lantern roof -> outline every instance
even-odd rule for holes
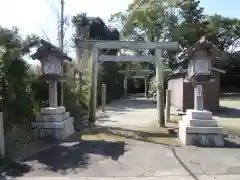
[[[203,36],[200,40],[193,45],[191,46],[187,49],[183,50],[182,52],[178,54],[176,58],[177,58],[178,63],[184,63],[184,62],[189,60],[193,57],[196,52],[205,51],[210,57],[214,58],[218,53],[217,47],[212,42],[207,39],[209,39],[208,36]]]
[[[59,60],[63,61],[65,60],[72,61],[72,58],[68,57],[66,53],[62,52],[62,50],[61,49],[46,41],[42,39],[40,41],[40,46],[35,53],[31,55],[31,57],[34,61],[36,59],[41,60],[45,58],[46,57],[51,54],[52,55],[59,59]]]

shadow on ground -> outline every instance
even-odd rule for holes
[[[240,109],[234,108],[229,107],[221,106],[219,112],[212,114],[215,116],[217,116],[221,118],[239,118],[240,121]]]
[[[240,148],[240,144],[239,139],[237,143],[236,140],[233,138],[225,138],[224,141],[224,148],[236,148],[236,149]]]
[[[93,163],[93,159],[91,158],[92,154],[99,155],[98,157],[109,157],[113,160],[118,160],[119,156],[123,155],[125,151],[125,142],[109,142],[102,140],[81,140],[78,133],[78,136],[72,137],[60,144],[48,149],[41,152],[35,154],[30,157],[26,158],[20,162],[14,163],[9,164],[6,168],[4,174],[9,176],[16,177],[22,176],[27,173],[34,170],[34,161],[43,166],[43,170],[56,172],[60,171],[73,170],[77,168],[87,168]]]

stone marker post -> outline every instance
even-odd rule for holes
[[[145,97],[148,98],[148,77],[146,77],[144,78],[145,92]]]
[[[106,84],[102,84],[102,112],[105,112],[106,110]]]
[[[166,111],[165,116],[166,119],[165,124],[167,124],[170,120],[170,116],[171,102],[171,91],[172,90],[168,89],[166,91],[166,106],[165,113]]]
[[[197,110],[203,110],[203,88],[202,84],[196,84],[194,88],[194,109]]]
[[[124,78],[124,97],[127,97],[127,83],[128,79],[126,75]]]
[[[5,157],[5,140],[4,133],[3,118],[3,112],[0,112],[0,144],[1,158]]]

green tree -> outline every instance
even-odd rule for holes
[[[214,14],[216,15],[208,16],[206,20],[208,29],[208,32],[212,39],[211,39],[220,50],[225,50],[230,46],[232,46],[231,50],[233,50],[239,45],[238,41],[240,37],[240,20],[236,18],[232,18],[224,17],[220,15]]]
[[[38,40],[37,35],[29,36],[25,39],[22,39],[18,32],[18,28],[8,29],[0,27],[0,98],[1,109],[4,113],[5,119],[6,119],[5,124],[8,128],[11,128],[12,123],[17,123],[21,124],[29,116],[33,115],[34,111],[34,103],[32,97],[30,85],[28,81],[30,77],[28,72],[29,68],[25,61],[23,61],[23,55],[28,51],[29,47],[37,44]]]
[[[177,24],[177,18],[173,10],[172,11],[173,7],[170,1],[164,0],[165,1],[159,0],[147,0],[139,1],[135,0],[132,4],[129,4],[127,11],[123,13],[118,12],[112,15],[109,21],[112,23],[120,24],[122,28],[122,33],[125,39],[129,40],[144,41],[142,40],[149,41],[155,41],[176,40],[177,36],[176,34],[177,32],[176,28]],[[137,55],[142,55],[147,54],[149,55],[155,52],[152,50],[134,50],[133,53]],[[148,63],[140,63],[139,68],[150,66],[150,68],[153,68],[153,65]]]
[[[124,14],[119,12],[112,15],[109,21],[113,23],[114,23],[118,22],[122,27],[123,34],[126,39],[137,40],[157,41],[166,39],[165,38],[165,36],[169,26],[167,26],[168,19],[172,18],[173,20],[173,14],[169,13],[171,11],[167,11],[168,7],[166,6],[168,5],[166,0],[165,1],[155,0],[147,0],[141,1],[135,0],[131,5],[130,3],[127,10]]]
[[[200,1],[196,0],[183,0],[178,3],[176,7],[179,8],[179,19],[182,20],[179,26],[179,38],[181,43],[184,47],[188,47],[196,43],[202,36],[206,34],[207,30],[206,24],[204,22],[205,17],[203,14],[203,8],[199,6]]]

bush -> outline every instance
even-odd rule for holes
[[[72,116],[77,120],[79,120],[81,116],[85,115],[88,111],[88,99],[87,101],[88,93],[88,87],[87,83],[83,80],[80,81],[76,83],[74,83],[72,74],[71,74],[69,75],[68,75],[66,83],[64,85],[64,105],[66,108],[66,110],[70,112],[71,116]]]

